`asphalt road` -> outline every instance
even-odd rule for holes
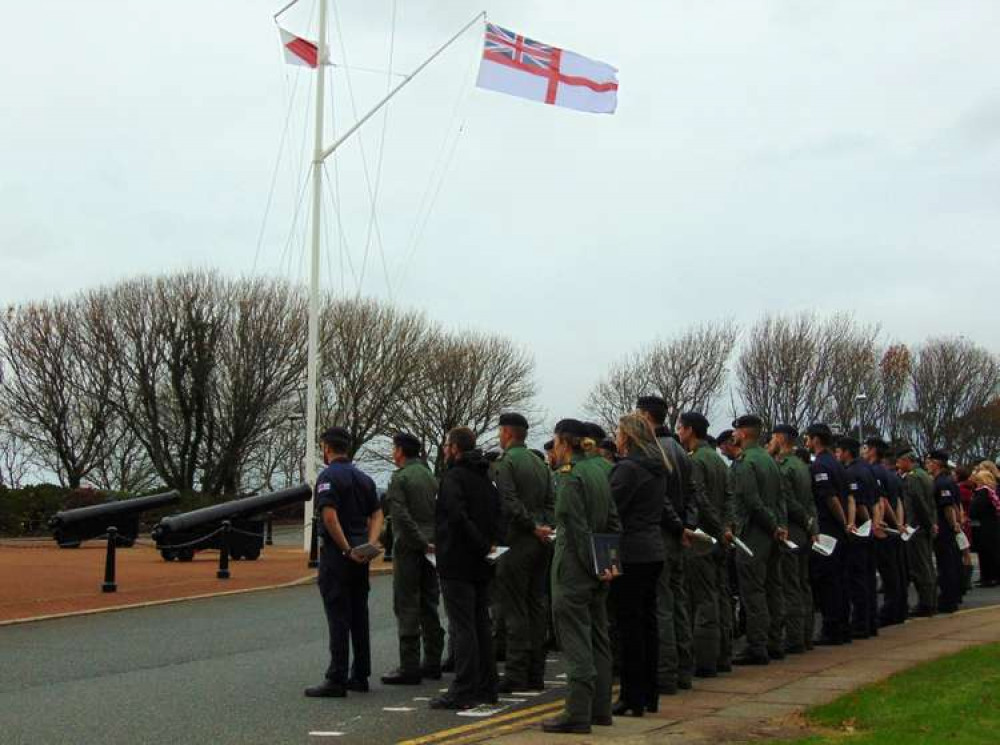
[[[326,629],[316,587],[308,586],[0,628],[0,740],[1,744],[174,743],[390,743],[478,721],[449,712],[431,712],[423,700],[437,694],[447,681],[411,688],[386,688],[377,683],[377,676],[395,665],[397,652],[394,621],[391,611],[391,577],[374,578],[371,598],[374,682],[373,692],[340,700],[303,698],[302,688],[320,681],[327,661]],[[548,678],[556,685],[540,697],[526,697],[523,703],[507,703],[507,712],[560,698],[559,662],[549,665]],[[1000,588],[970,592],[964,608],[1000,604]],[[309,734],[343,732],[338,738]]]
[[[74,743],[214,743],[389,743],[478,721],[449,712],[432,711],[414,698],[435,696],[451,677],[419,687],[386,688],[376,678],[396,665],[397,645],[391,606],[391,576],[373,578],[370,602],[373,646],[373,692],[351,695],[346,699],[305,699],[302,688],[320,682],[328,660],[326,627],[317,590],[314,585],[0,628],[0,743]],[[523,708],[559,698],[558,686],[549,692],[506,706]],[[343,732],[337,738],[318,737],[310,732]],[[548,676],[556,683],[560,668],[553,663]],[[413,711],[384,711],[388,707]]]

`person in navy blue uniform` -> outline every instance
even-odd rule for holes
[[[876,565],[884,590],[883,603],[878,615],[878,623],[880,627],[904,623],[907,616],[907,605],[905,568],[902,555],[903,544],[899,535],[904,525],[901,496],[902,492],[902,482],[895,469],[885,466],[886,460],[891,455],[888,443],[878,437],[871,437],[866,440],[862,455],[870,465],[881,493],[881,503],[878,511],[879,521],[874,534],[876,539]]]
[[[825,557],[816,554],[812,561],[814,595],[818,597],[822,618],[821,634],[814,643],[818,645],[840,645],[851,641],[846,569],[848,518],[848,489],[843,468],[830,451],[833,435],[828,425],[814,422],[806,431],[806,447],[815,455],[810,467],[813,494],[816,506],[819,532],[837,539],[837,545],[832,555]]]
[[[877,634],[877,595],[875,553],[873,530],[877,518],[876,509],[879,498],[876,480],[868,463],[860,459],[860,442],[851,436],[844,436],[838,439],[835,454],[844,467],[848,483],[849,505],[849,535],[847,543],[848,550],[847,554],[852,635],[856,639],[864,639]],[[866,538],[856,534],[856,529],[868,521],[872,522],[872,530]],[[853,503],[855,519],[851,520],[850,511],[851,500]]]
[[[950,456],[945,450],[932,450],[927,457],[927,469],[934,480],[934,501],[937,508],[937,523],[934,541],[934,551],[937,565],[939,590],[938,613],[954,613],[958,608],[961,598],[962,567],[961,552],[957,543],[957,537],[961,530],[961,523],[959,517],[959,487],[952,476],[949,464]]]
[[[352,438],[344,428],[334,427],[324,432],[321,439],[325,468],[315,482],[315,509],[320,517],[322,544],[318,580],[329,629],[330,663],[322,684],[306,689],[305,695],[311,697],[345,697],[348,690],[367,692],[371,666],[368,604],[370,559],[361,556],[353,549],[367,543],[376,544],[382,528],[383,516],[373,480],[354,465],[350,457]],[[349,647],[353,647],[353,666],[349,667]]]

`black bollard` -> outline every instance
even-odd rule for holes
[[[269,512],[267,516],[266,526],[266,530],[265,545],[269,546],[273,545],[273,515]]]
[[[315,568],[319,566],[318,553],[319,544],[318,527],[318,517],[314,514],[311,523],[311,528],[310,545],[308,567]]]
[[[107,544],[104,581],[102,585],[102,592],[107,593],[112,593],[117,591],[116,576],[116,541],[118,532],[116,527],[109,527],[107,530]]]
[[[220,544],[220,552],[219,567],[217,573],[217,579],[230,579],[229,564],[229,541],[231,524],[228,520],[222,522],[222,532]]]

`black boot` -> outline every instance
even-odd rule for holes
[[[306,697],[320,697],[341,698],[346,697],[347,691],[344,686],[333,682],[329,680],[324,680],[321,684],[312,687],[306,688],[304,692]]]
[[[381,682],[385,685],[420,685],[422,681],[422,676],[418,673],[412,673],[401,670],[397,670],[381,677]]]

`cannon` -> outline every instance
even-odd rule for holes
[[[116,501],[58,512],[48,522],[55,540],[61,548],[77,548],[84,541],[105,535],[109,527],[117,528],[117,546],[132,547],[139,532],[139,517],[142,512],[174,504],[180,500],[180,495],[176,490],[155,495]]]
[[[299,486],[267,494],[242,498],[180,514],[165,517],[153,528],[152,535],[164,560],[191,561],[197,551],[222,548],[223,534],[220,530],[224,522],[228,522],[231,529],[226,537],[230,557],[234,559],[257,560],[265,541],[265,521],[259,516],[285,506],[310,500],[311,490],[307,483]]]

